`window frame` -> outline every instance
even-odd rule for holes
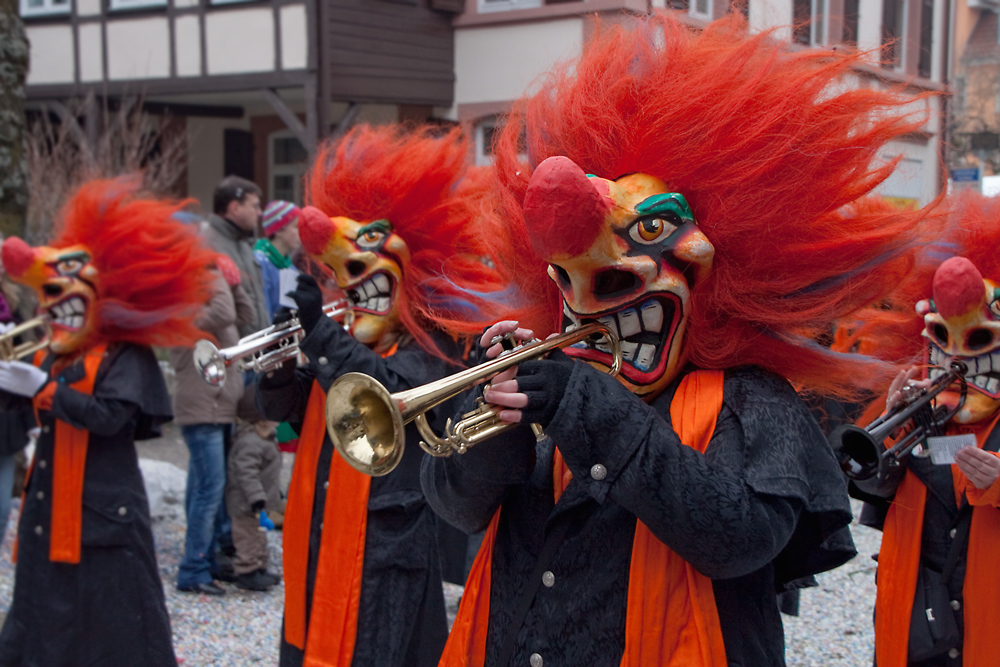
[[[168,5],[168,0],[108,0],[108,9],[112,12],[126,12],[132,10],[138,10],[156,8],[166,8]]]
[[[481,14],[498,12],[540,8],[545,4],[543,0],[494,0],[492,3],[487,0],[477,0],[477,12]],[[243,1],[241,0],[227,0],[230,1]]]
[[[68,16],[72,14],[72,0],[66,0],[65,6],[55,6],[53,0],[42,0],[43,5],[40,7],[28,7],[28,0],[19,0],[18,7],[20,18],[28,18],[58,16]]]

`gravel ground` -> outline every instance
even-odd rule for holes
[[[172,623],[175,650],[180,664],[186,667],[238,667],[246,665],[276,665],[284,591],[283,583],[266,593],[248,592],[222,583],[228,594],[220,598],[180,593],[174,587],[178,565],[182,557],[185,527],[182,519],[164,519],[153,524],[160,570]],[[855,526],[854,533],[860,555],[842,567],[818,577],[819,586],[802,591],[799,618],[784,616],[788,667],[861,667],[871,664],[873,640],[871,612],[874,602],[874,563],[869,556],[878,550],[880,532]],[[13,584],[13,567],[10,557],[12,531],[17,519],[16,499],[7,536],[0,551],[0,607],[5,615],[11,599]],[[281,573],[280,532],[271,532],[269,536],[272,570]],[[444,584],[450,615],[454,614],[461,592],[461,587]]]

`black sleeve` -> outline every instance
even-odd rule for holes
[[[509,486],[526,482],[530,476],[535,464],[535,436],[527,426],[518,426],[468,449],[465,454],[456,454],[446,458],[425,456],[422,462],[421,483],[425,495],[432,509],[449,523],[470,534],[483,530],[505,498]],[[481,389],[469,393],[462,411],[454,419],[471,409],[477,396],[481,396]]]
[[[53,413],[56,418],[78,428],[87,430],[97,435],[108,436],[116,434],[134,417],[139,416],[135,439],[142,439],[158,435],[160,425],[172,418],[169,396],[157,360],[149,348],[133,345],[123,344],[110,349],[98,372],[93,393],[89,396],[73,389],[69,385],[79,379],[82,369],[79,363],[60,374],[53,402]]]
[[[310,361],[310,366],[324,391],[328,391],[331,384],[344,373],[355,372],[366,374],[379,381],[391,393],[412,388],[423,383],[429,369],[425,368],[427,355],[418,351],[418,346],[410,345],[400,350],[392,357],[384,358],[349,335],[343,327],[329,318],[323,317],[301,343],[301,349]],[[411,355],[419,358],[410,363]]]
[[[588,492],[601,503],[611,499],[636,515],[658,538],[704,574],[717,579],[745,575],[772,561],[791,538],[801,513],[811,496],[804,448],[813,443],[801,439],[823,437],[791,389],[743,403],[741,413],[724,404],[712,439],[704,455],[682,444],[669,423],[669,401],[658,401],[657,410],[641,401],[617,381],[583,363],[577,363],[562,403],[547,431],[559,447],[575,478],[586,479]],[[595,463],[604,466],[607,473],[599,480],[590,474]]]

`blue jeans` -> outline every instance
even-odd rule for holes
[[[214,556],[217,538],[225,520],[223,497],[226,478],[226,467],[224,446],[231,424],[196,424],[181,426],[181,431],[190,453],[185,501],[187,528],[184,558],[179,568],[177,585],[180,589],[212,582],[212,572],[215,568]]]

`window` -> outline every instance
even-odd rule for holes
[[[918,75],[925,78],[930,78],[931,74],[931,61],[932,51],[933,29],[934,0],[921,0],[920,35],[920,51],[918,65]]]
[[[44,16],[64,14],[69,14],[71,10],[69,0],[20,0],[20,13],[22,17]]]
[[[492,164],[493,158],[493,143],[503,129],[504,118],[493,117],[483,120],[476,125],[474,134],[475,142],[475,165],[480,166],[486,166]],[[519,141],[520,147],[518,156],[520,160],[527,161],[528,157],[526,149],[526,137],[522,127],[522,133]]]
[[[842,42],[849,45],[857,45],[858,24],[859,14],[859,0],[844,0],[844,8],[843,29]]]
[[[497,134],[498,130],[496,119],[491,119],[482,122],[476,126],[475,133],[475,164],[478,166],[486,166],[492,164],[492,147],[494,139]]]
[[[904,65],[905,43],[905,32],[906,0],[884,0],[883,7],[882,38],[882,67],[890,69],[903,69]]]
[[[109,0],[109,8],[112,10],[122,10],[153,7],[165,7],[167,4],[167,0]]]
[[[478,12],[485,13],[500,11],[507,11],[521,9],[537,8],[542,6],[542,0],[478,0]]]
[[[793,38],[795,42],[807,46],[821,46],[827,44],[826,26],[827,0],[793,0]]]
[[[109,8],[112,10],[122,10],[155,7],[165,7],[167,4],[167,0],[109,0]]]
[[[667,7],[673,9],[684,12],[693,17],[709,20],[713,19],[713,0],[666,0]]]
[[[271,201],[278,199],[289,201],[301,205],[303,198],[303,191],[302,180],[307,167],[308,153],[299,141],[289,129],[271,134],[269,142],[269,153],[268,196]]]

